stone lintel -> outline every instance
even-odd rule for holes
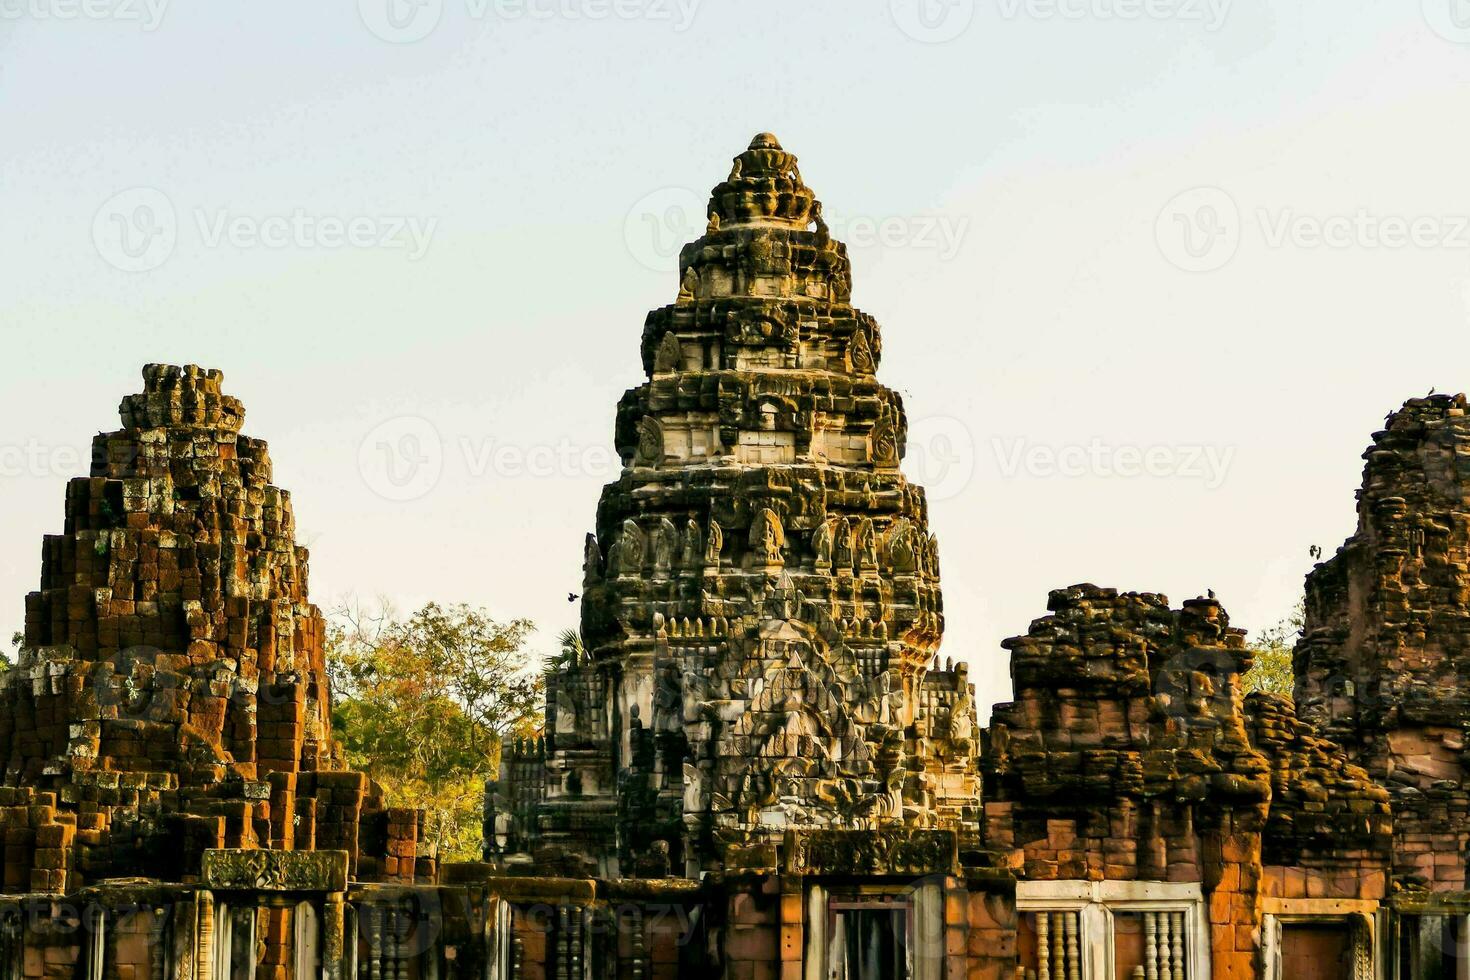
[[[491,893],[503,899],[514,901],[567,902],[581,904],[591,904],[597,899],[597,883],[595,879],[586,879],[554,877],[486,876],[478,881]]]
[[[956,874],[958,867],[957,837],[951,830],[895,830],[873,831],[825,830],[788,832],[783,849],[786,872],[799,875],[895,875]]]
[[[1382,904],[1375,900],[1345,899],[1327,899],[1263,897],[1262,902],[1262,913],[1279,917],[1332,919],[1352,915],[1374,916]]]
[[[204,887],[213,890],[301,891],[345,892],[348,880],[348,852],[339,850],[307,851],[285,851],[250,849],[210,849],[203,853],[201,881]]]
[[[1470,914],[1470,891],[1442,892],[1435,893],[1405,891],[1390,897],[1389,903],[1398,913],[1421,915],[1459,915]]]
[[[566,901],[581,904],[634,901],[695,901],[706,891],[706,883],[700,880],[681,878],[625,879],[587,879],[539,876],[509,876],[499,873],[492,865],[481,863],[458,863],[444,866],[441,871],[441,886],[480,886],[498,897],[513,901]]]
[[[1126,880],[1041,880],[1017,882],[1016,897],[1019,906],[1026,907],[1031,904],[1049,908],[1098,903],[1111,905],[1130,904],[1198,902],[1203,901],[1203,888],[1199,882],[1173,882]]]
[[[609,879],[598,883],[598,897],[610,902],[640,901],[677,901],[694,899],[705,891],[707,885],[701,880],[682,878],[657,878],[653,879]]]

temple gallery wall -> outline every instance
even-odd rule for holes
[[[1308,576],[1293,699],[1242,693],[1252,656],[1220,602],[1078,585],[1051,592],[1044,615],[1006,643],[1015,695],[980,729],[965,666],[944,657],[940,551],[922,490],[901,475],[907,425],[902,399],[878,379],[884,345],[878,323],[853,306],[850,264],[791,154],[762,133],[712,193],[706,234],[683,249],[675,302],[646,316],[639,346],[646,379],[616,406],[614,435],[623,473],[604,490],[581,557],[583,655],[548,678],[544,737],[504,747],[500,778],[486,788],[484,861],[442,865],[422,842],[422,815],[386,806],[380,789],[346,766],[331,729],[321,615],[308,596],[308,553],[296,544],[291,502],[217,370],[148,365],[141,392],[122,399],[120,429],[96,436],[91,471],[68,484],[61,532],[45,538],[18,664],[0,677],[1,980],[450,980],[726,977],[735,980],[1470,980],[1470,790],[1470,426],[1464,395],[1409,399],[1370,437],[1354,535]]]

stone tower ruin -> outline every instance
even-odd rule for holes
[[[617,409],[616,440],[624,473],[605,489],[585,549],[582,630],[587,656],[549,679],[546,738],[513,754],[491,823],[491,846],[504,859],[546,851],[605,875],[640,868],[691,874],[732,863],[774,861],[774,846],[789,829],[945,828],[974,836],[978,829],[974,707],[964,668],[946,669],[933,662],[943,627],[937,542],[929,530],[924,492],[901,474],[906,425],[902,399],[877,379],[883,340],[876,320],[851,305],[851,267],[844,244],[833,239],[793,155],[764,133],[755,138],[711,196],[706,234],[682,250],[676,303],[648,314],[640,346],[646,383],[626,393]]]
[[[345,850],[355,876],[403,881],[433,874],[432,862],[416,859],[417,817],[409,811],[385,812],[380,795],[360,773],[347,771],[331,734],[322,616],[307,598],[307,551],[296,545],[290,494],[273,485],[266,443],[242,434],[243,407],[222,391],[219,371],[151,365],[144,369],[145,391],[122,399],[120,429],[94,438],[92,474],[69,482],[63,533],[45,538],[40,590],[28,596],[24,644],[19,665],[0,676],[0,821],[7,829],[6,891],[66,891],[100,879],[139,874],[179,881],[198,877],[206,849]]]

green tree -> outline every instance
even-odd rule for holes
[[[502,739],[532,735],[541,727],[542,675],[524,645],[535,627],[526,619],[498,623],[485,612],[462,604],[444,607],[431,602],[404,620],[385,607],[372,615],[349,605],[338,612],[328,638],[328,669],[334,693],[333,723],[351,765],[366,772],[381,785],[390,804],[425,809],[427,839],[443,860],[476,860],[480,854],[483,782],[497,773]]]
[[[1245,690],[1275,694],[1290,698],[1293,692],[1294,678],[1292,657],[1295,644],[1302,632],[1305,620],[1304,601],[1299,600],[1291,613],[1274,625],[1258,632],[1247,643],[1254,656],[1254,666],[1243,678]]]

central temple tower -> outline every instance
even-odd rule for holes
[[[585,551],[582,635],[586,652],[549,677],[546,738],[507,752],[503,780],[492,792],[487,841],[501,861],[534,854],[598,874],[691,874],[723,866],[734,852],[741,865],[769,863],[787,830],[941,828],[973,833],[979,824],[973,705],[964,667],[939,671],[935,656],[943,626],[937,550],[923,491],[902,476],[906,421],[901,398],[875,378],[883,349],[878,324],[851,305],[851,269],[845,246],[832,239],[815,196],[775,136],[757,136],[711,195],[707,233],[681,251],[678,300],[647,317],[640,350],[648,380],[621,399],[615,428],[623,475],[605,488]]]

